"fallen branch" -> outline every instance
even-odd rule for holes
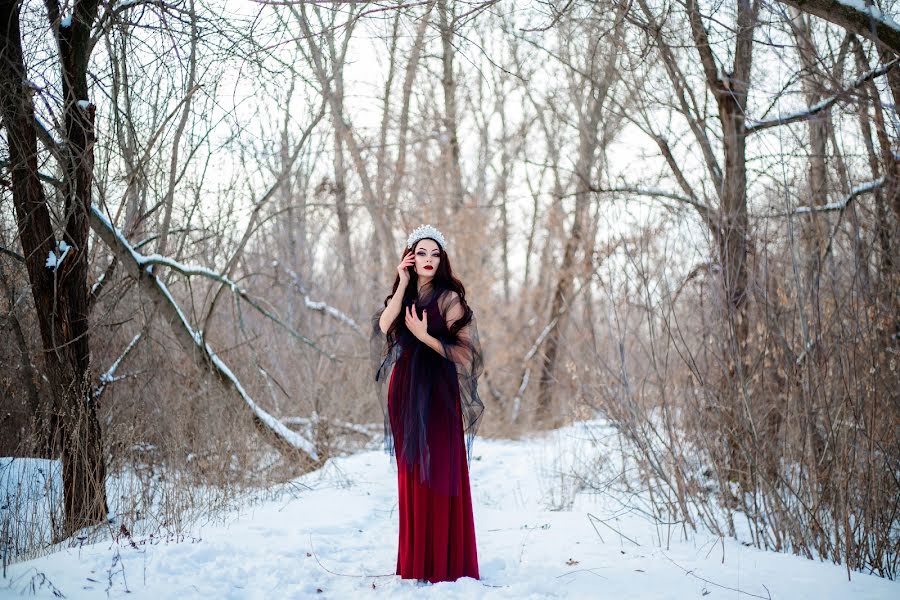
[[[212,373],[229,389],[238,394],[252,414],[254,425],[283,455],[305,455],[316,464],[319,460],[314,444],[287,427],[257,404],[250,396],[234,373],[192,326],[162,280],[153,273],[151,260],[149,264],[142,255],[135,251],[124,237],[96,207],[92,206],[90,215],[92,228],[104,241],[118,258],[126,272],[137,280],[142,291],[148,294],[165,320],[169,322],[176,339],[188,355],[194,357],[199,365]]]
[[[603,520],[590,513],[586,513],[592,525],[595,521],[600,523],[619,535],[620,537],[625,539],[640,547],[642,545],[630,537],[625,535],[620,531],[610,525]],[[597,532],[599,537],[600,537],[599,532]],[[595,529],[596,532],[596,526]]]
[[[327,427],[340,429],[370,438],[377,437],[383,430],[383,424],[370,424],[366,425],[353,423],[349,422],[322,418],[318,414],[314,413],[312,418],[302,417],[286,417],[281,419],[282,423],[289,425],[296,425],[309,428],[313,431],[321,423],[325,423]]]

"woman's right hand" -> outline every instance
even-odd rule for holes
[[[414,265],[415,260],[414,253],[410,252],[404,256],[404,257],[397,267],[398,274],[400,279],[400,284],[404,285],[409,284],[410,276],[408,268]]]

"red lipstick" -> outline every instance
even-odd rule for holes
[[[433,270],[434,267],[432,266],[425,266],[424,269],[431,270]]]

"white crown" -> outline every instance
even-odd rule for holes
[[[415,229],[410,235],[407,241],[407,248],[411,248],[418,240],[425,238],[431,238],[438,242],[442,249],[446,250],[446,243],[442,233],[428,223]]]

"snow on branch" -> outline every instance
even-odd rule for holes
[[[868,4],[863,0],[780,0],[781,4],[786,4],[845,28],[849,31],[890,48],[894,53],[900,55],[900,24],[873,4]]]
[[[885,181],[885,177],[883,176],[875,180],[860,185],[854,188],[841,200],[828,204],[816,206],[805,206],[797,207],[791,214],[810,214],[816,212],[827,212],[840,211],[844,210],[851,201],[858,196],[865,193],[870,192],[882,186]]]
[[[303,294],[304,304],[308,309],[322,312],[349,327],[361,336],[365,336],[362,329],[352,318],[342,311],[324,302],[318,302],[311,299],[305,286],[295,272],[279,264],[275,261],[272,266],[280,266],[291,279],[293,284],[298,291]]]
[[[296,331],[271,311],[265,308],[229,277],[208,268],[200,266],[187,265],[171,258],[157,254],[143,255],[136,251],[133,247],[128,246],[137,265],[151,273],[153,265],[162,265],[187,276],[196,275],[205,277],[227,285],[233,293],[245,301],[260,313],[274,322],[290,334],[334,361],[335,356],[318,347],[314,341]]]
[[[316,302],[310,299],[309,296],[304,296],[304,302],[306,307],[312,310],[320,311],[343,323],[354,330],[361,335],[363,335],[359,326],[354,320],[338,309],[323,302]]]
[[[117,369],[128,355],[136,346],[143,336],[143,332],[138,332],[117,359],[113,362],[109,368],[99,379],[99,383],[93,391],[93,397],[95,400],[99,399],[105,390],[108,383],[114,382],[123,378],[123,376],[116,376]]]
[[[201,332],[193,328],[163,281],[154,274],[150,263],[132,247],[122,234],[95,206],[91,206],[91,226],[117,256],[124,266],[140,284],[142,290],[152,298],[165,320],[169,321],[176,338],[187,354],[197,359],[199,364],[213,373],[226,387],[238,394],[252,414],[254,424],[283,454],[293,455],[300,453],[305,454],[314,462],[320,461],[314,444],[286,426],[256,403],[245,389],[238,378],[204,339]]]
[[[858,76],[851,86],[811,106],[797,112],[762,121],[755,121],[749,120],[746,129],[747,134],[752,133],[776,126],[785,125],[796,122],[808,120],[820,113],[828,109],[840,100],[846,97],[849,92],[860,87],[865,83],[875,78],[885,74],[900,63],[900,58],[896,58],[878,68],[869,71]]]

